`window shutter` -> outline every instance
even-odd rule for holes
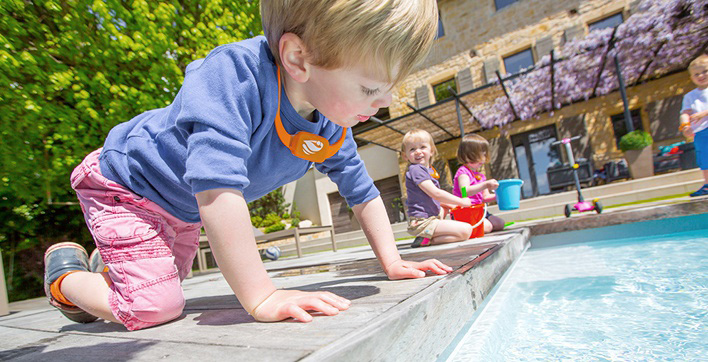
[[[563,38],[563,42],[564,44],[576,39],[581,38],[585,35],[585,31],[582,25],[578,24],[568,28],[564,30]]]
[[[430,101],[429,86],[428,88],[427,84],[416,89],[415,94],[417,105],[419,109],[427,106],[431,104]]]
[[[647,104],[647,111],[650,123],[651,134],[655,142],[666,140],[681,136],[678,130],[679,124],[679,117],[682,104],[682,95],[667,98]]]
[[[584,158],[591,161],[592,159],[592,150],[589,137],[587,137],[587,130],[585,122],[585,115],[581,114],[570,118],[565,118],[560,121],[558,127],[560,138],[568,138],[576,136],[581,136],[581,138],[572,145],[576,158]],[[564,148],[559,146],[559,150]]]
[[[470,68],[465,68],[457,73],[457,83],[460,93],[462,93],[473,89],[474,87]]]
[[[518,178],[519,176],[514,155],[512,144],[508,136],[499,135],[498,137],[489,140],[490,146],[490,168],[491,174],[496,179]]]
[[[553,44],[553,40],[551,36],[547,36],[537,40],[535,48],[537,57],[537,61],[545,56],[550,54],[551,50],[554,48]]]
[[[485,78],[487,84],[497,79],[495,72],[499,70],[500,63],[498,57],[493,57],[495,58],[490,58],[484,61],[483,66],[483,70]]]

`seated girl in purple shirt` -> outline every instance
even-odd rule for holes
[[[455,174],[453,186],[453,194],[461,198],[461,189],[465,186],[472,204],[478,204],[495,201],[497,197],[489,191],[494,190],[498,187],[498,182],[494,179],[487,180],[484,174],[478,170],[489,160],[489,144],[487,140],[480,136],[475,134],[471,134],[463,137],[460,143],[457,154],[458,160],[462,165]],[[484,223],[484,229],[485,233],[504,229],[504,222],[501,218],[487,213]]]
[[[467,198],[460,198],[440,189],[437,179],[437,172],[431,167],[431,159],[437,152],[431,135],[423,130],[417,129],[409,132],[404,136],[402,143],[402,155],[410,163],[406,172],[407,205],[409,220],[408,232],[416,237],[411,247],[427,246],[433,243],[447,243],[467,240],[472,232],[472,227],[468,223],[451,220],[443,220],[442,207],[449,208],[456,206],[470,207],[472,202]]]

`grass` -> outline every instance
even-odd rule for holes
[[[604,206],[604,210],[621,207],[634,205],[638,205],[677,198],[686,197],[691,193],[682,193],[680,194],[676,194],[642,200],[631,202]],[[563,214],[554,215],[545,217],[533,218],[524,219],[514,221],[517,223],[546,219],[564,216]]]
[[[626,206],[635,205],[660,201],[677,198],[690,196],[688,195],[691,193],[683,193],[679,194],[671,195],[660,197],[659,197],[648,199],[632,202],[617,204],[605,207],[606,209]]]

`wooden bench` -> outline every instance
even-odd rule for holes
[[[562,165],[551,168],[548,168],[546,173],[547,175],[549,187],[553,192],[564,188],[568,186],[574,186],[575,184],[572,167],[569,165]],[[589,161],[585,160],[577,162],[579,166],[577,170],[578,174],[579,182],[583,184],[591,185],[593,181],[594,171],[592,164]]]
[[[329,233],[333,251],[337,252],[336,242],[334,236],[334,231],[333,226],[317,226],[315,227],[311,227],[301,228],[297,227],[266,234],[256,236],[256,240],[257,244],[265,244],[271,242],[288,238],[294,238],[298,257],[302,257],[302,251],[300,243],[301,236],[304,236],[318,233],[328,231]],[[199,241],[199,250],[197,254],[197,260],[199,271],[204,273],[208,268],[208,259],[207,254],[211,252],[206,234],[201,234]]]

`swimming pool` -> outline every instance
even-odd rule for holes
[[[708,262],[708,214],[682,220],[690,223],[692,231],[660,235],[567,244],[568,240],[591,240],[593,234],[603,234],[597,229],[545,236],[537,243],[532,238],[532,246],[510,269],[474,317],[442,355],[440,360],[455,361],[559,360],[700,360],[705,358],[708,342]],[[654,226],[653,232],[671,232],[662,221],[629,225],[609,230],[615,235],[632,235],[632,228]]]

